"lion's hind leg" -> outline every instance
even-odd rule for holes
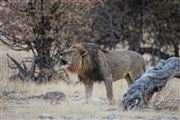
[[[139,64],[133,64],[130,68],[128,73],[125,78],[128,84],[129,87],[132,83],[133,85],[133,82],[142,76],[142,75],[145,71],[146,67],[144,61],[140,61],[144,64],[143,65],[142,67],[139,62]]]
[[[131,71],[125,76],[126,82],[127,80],[128,88],[132,83],[133,85],[133,82],[139,78],[142,74],[143,73],[137,72],[131,72]]]
[[[129,72],[125,77],[128,87],[133,83],[133,80],[131,78]]]
[[[105,81],[106,91],[107,97],[110,104],[115,104],[115,102],[113,94],[113,88],[112,77],[106,77],[104,83]]]

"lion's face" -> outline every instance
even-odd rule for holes
[[[78,61],[86,54],[86,52],[76,48],[72,47],[71,48],[61,53],[60,60],[61,58],[61,64],[62,64],[64,68],[66,68],[70,67],[70,66],[75,64],[79,62]]]
[[[78,54],[76,50],[70,50],[62,52],[60,57],[61,59],[61,64],[65,67],[67,67],[71,65],[72,63],[73,65],[73,61],[76,60],[77,60],[78,56]]]

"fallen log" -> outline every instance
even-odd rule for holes
[[[168,81],[169,80],[174,77],[179,77],[180,69],[180,58],[176,57],[175,57],[168,58],[170,59],[160,61],[154,68],[148,70],[137,80],[130,86],[127,92],[127,93],[124,94],[122,102],[124,111],[125,110],[135,110],[135,109],[144,107],[149,101],[152,97],[153,94],[162,90],[165,86]]]

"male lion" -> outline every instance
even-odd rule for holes
[[[61,55],[61,60],[62,64],[66,65],[66,69],[68,73],[78,74],[79,80],[83,82],[85,86],[86,98],[88,99],[92,96],[93,84],[96,81],[100,82],[103,81],[105,82],[107,97],[110,103],[114,103],[113,91],[112,86],[112,82],[121,79],[125,78],[127,82],[128,86],[129,86],[145,72],[145,62],[142,56],[139,54],[135,52],[127,50],[125,51],[113,51],[113,52],[102,50],[97,47],[93,44],[87,43],[79,44],[81,43],[76,43],[68,50],[63,52]]]

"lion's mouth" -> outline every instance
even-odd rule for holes
[[[61,58],[61,64],[63,65],[67,65],[69,63],[67,61]]]

